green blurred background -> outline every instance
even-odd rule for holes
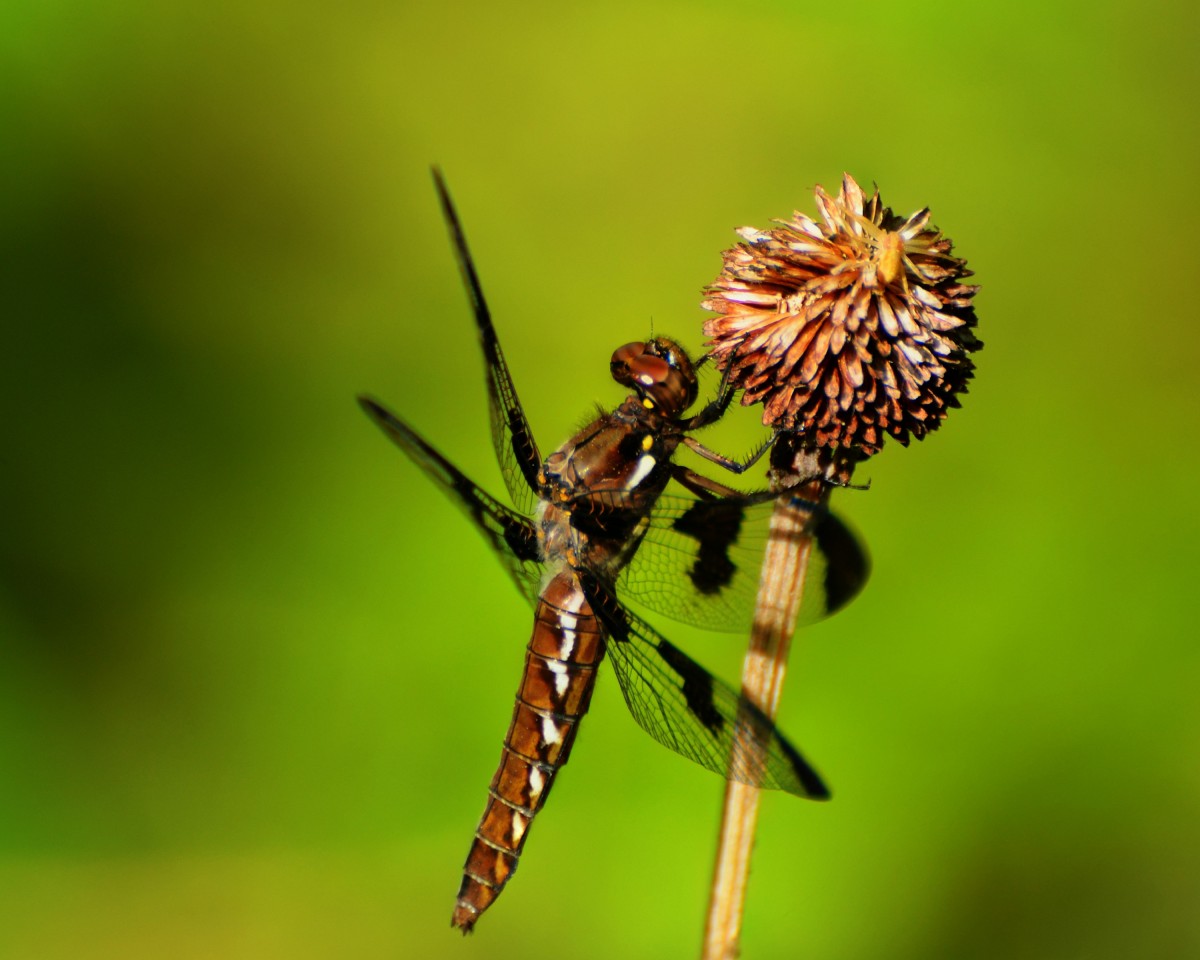
[[[979,374],[963,407],[926,443],[884,451],[863,473],[873,487],[835,498],[871,547],[875,577],[853,607],[799,639],[781,720],[835,788],[831,805],[765,798],[744,940],[746,958],[1109,958],[1200,956],[1200,661],[1192,612],[1198,563],[1195,245],[1199,13],[1186,3],[759,4],[315,4],[246,0],[193,4],[14,2],[0,11],[0,317],[0,956],[18,958],[170,957],[518,957],[554,947],[574,958],[696,956],[722,785],[641,734],[606,674],[572,763],[529,842],[520,875],[468,942],[447,927],[453,896],[511,707],[530,616],[476,534],[361,414],[352,398],[368,389],[402,412],[483,485],[502,491],[488,442],[481,360],[427,171],[442,163],[458,201],[520,391],[544,451],[566,436],[592,404],[621,396],[606,376],[610,349],[655,328],[700,346],[698,297],[738,226],[813,208],[810,189],[850,171],[900,212],[928,205],[982,282]],[[740,639],[663,623],[666,633],[728,678],[738,676]],[[759,433],[745,411],[721,435],[725,448],[747,449]]]

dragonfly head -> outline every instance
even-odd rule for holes
[[[686,352],[676,342],[663,338],[654,338],[647,341],[636,341],[623,345],[613,353],[610,366],[613,379],[620,384],[633,388],[648,406],[669,417],[679,416],[695,402],[698,393],[697,378],[692,364]]]

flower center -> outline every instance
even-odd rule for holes
[[[889,286],[903,274],[905,250],[903,237],[897,232],[884,231],[877,241],[877,275],[885,286]]]

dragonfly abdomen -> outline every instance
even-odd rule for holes
[[[587,602],[575,572],[565,569],[548,582],[538,601],[532,635],[527,648],[524,669],[500,763],[491,783],[488,802],[471,845],[451,924],[469,933],[480,915],[492,904],[516,869],[531,822],[544,803],[559,768],[567,762],[579,722],[589,706],[597,668],[606,651],[600,624]]]

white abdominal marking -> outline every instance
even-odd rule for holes
[[[636,468],[626,484],[626,489],[633,489],[646,478],[656,465],[656,461],[654,457],[648,454],[639,458]]]
[[[513,843],[518,846],[527,826],[527,820],[519,813],[514,811],[512,815],[511,827]]]
[[[554,745],[561,742],[562,732],[555,724],[553,720],[548,716],[542,716],[542,737],[544,742],[548,745]]]
[[[545,779],[541,770],[535,766],[531,766],[529,774],[528,781],[530,800],[530,806],[533,807],[540,796],[545,786]]]
[[[554,687],[558,698],[562,699],[566,692],[570,681],[568,669],[566,664],[554,659],[548,659],[546,662],[547,667],[554,676]]]
[[[559,658],[567,661],[573,651],[577,640],[576,629],[578,622],[578,617],[572,614],[561,613],[559,619],[562,630],[562,644],[559,651]]]

